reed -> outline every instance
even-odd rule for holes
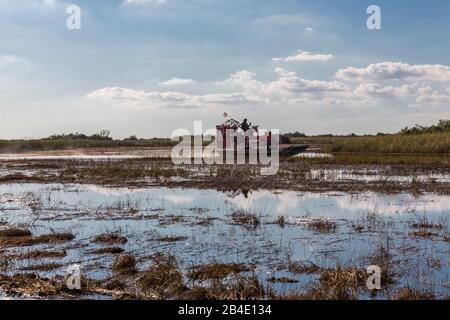
[[[410,135],[401,134],[385,136],[363,137],[340,138],[335,141],[331,148],[331,152],[345,152],[358,153],[362,152],[367,153],[450,153],[450,132],[446,132],[442,133],[430,133]]]

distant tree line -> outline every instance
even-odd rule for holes
[[[298,131],[296,131],[292,133],[286,133],[287,136],[296,138],[297,137],[306,137],[306,134]]]
[[[413,127],[406,127],[398,132],[400,134],[412,134],[431,133],[450,132],[450,120],[440,119],[437,124],[429,126],[422,126],[417,124]],[[311,135],[309,136],[304,133],[297,131],[293,132],[285,133],[284,135],[290,138],[312,137],[317,138],[322,138],[345,137],[354,137],[358,136],[357,134],[353,133],[345,135],[321,134],[317,135]],[[387,136],[392,134],[379,132],[375,136]],[[365,137],[374,136],[371,133],[366,135],[359,135]]]
[[[88,135],[81,133],[75,132],[77,133],[61,134],[56,134],[51,136],[46,139],[49,140],[102,140],[106,141],[113,140],[110,136],[110,131],[108,130],[101,130],[101,131],[92,135]]]
[[[435,125],[427,126],[421,126],[417,124],[413,127],[409,128],[410,127],[406,127],[399,132],[402,134],[414,134],[429,133],[450,132],[450,120],[446,120],[442,119]]]
[[[292,133],[286,133],[282,135],[289,137],[290,138],[313,137],[318,138],[323,138],[342,137],[354,137],[358,135],[354,133],[353,133],[345,135],[341,135],[325,134],[311,135],[307,135],[304,133],[302,133],[297,131]],[[381,133],[377,134],[379,135],[383,134]]]
[[[440,119],[436,125],[426,126],[416,125],[412,127],[405,127],[397,133],[408,135],[426,133],[431,133],[450,132],[450,120],[444,119]],[[110,141],[114,139],[110,135],[110,130],[101,130],[101,131],[92,135],[87,135],[82,133],[56,134],[49,137],[43,140],[93,140]],[[281,135],[280,143],[289,143],[291,138],[313,137],[318,138],[348,137],[354,137],[359,136],[354,133],[344,135],[322,134],[309,136],[302,132],[296,131],[287,133]],[[133,135],[122,140],[126,141],[136,141],[141,140],[137,136]],[[378,136],[385,136],[390,134],[380,132],[375,135]],[[363,136],[375,136],[373,135],[360,135]]]

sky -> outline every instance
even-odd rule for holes
[[[282,132],[300,131],[309,134],[331,133],[335,134],[393,132],[416,123],[428,125],[450,117],[450,2],[439,0],[401,0],[391,1],[371,0],[95,0],[0,0],[0,138],[38,138],[58,133],[81,132],[92,134],[104,129],[110,130],[113,137],[122,138],[134,135],[145,138],[170,136],[175,129],[184,128],[193,131],[194,120],[203,121],[205,131],[224,121],[224,113],[239,120],[246,118],[263,128],[278,129]],[[381,10],[381,30],[369,30],[366,23],[370,15],[366,12],[369,5],[378,5]],[[81,29],[68,29],[66,22],[70,15],[66,11],[70,5],[77,5],[81,11]]]

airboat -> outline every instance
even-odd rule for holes
[[[223,141],[222,149],[217,150],[220,152],[225,152],[230,150],[236,153],[242,150],[247,156],[253,149],[250,147],[251,143],[248,137],[245,137],[245,148],[239,149],[235,133],[240,130],[243,130],[240,132],[245,132],[251,128],[256,135],[256,150],[267,148],[267,154],[271,155],[272,137],[272,132],[270,131],[263,134],[260,134],[258,125],[253,125],[249,126],[234,119],[229,119],[221,124],[216,126],[217,136],[222,135]],[[310,146],[307,144],[279,144],[279,153],[280,157],[291,157],[306,151]],[[232,141],[232,143],[227,143],[227,141]]]

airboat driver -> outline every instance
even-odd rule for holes
[[[242,123],[241,124],[241,128],[245,133],[249,128],[250,130],[250,128],[252,124],[251,122],[249,123],[248,124],[247,119],[244,119]]]

